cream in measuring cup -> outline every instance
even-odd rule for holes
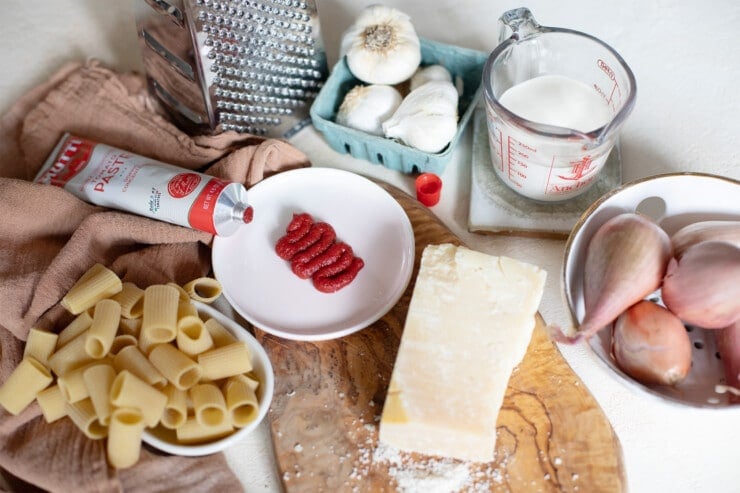
[[[636,90],[634,75],[619,55],[605,43],[589,35],[572,30],[539,26],[526,8],[506,12],[501,18],[502,41],[489,57],[484,71],[483,80],[492,163],[497,174],[504,183],[520,194],[538,201],[563,201],[579,195],[595,183],[617,138],[619,130],[634,106]]]

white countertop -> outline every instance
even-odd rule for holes
[[[636,0],[613,2],[531,0],[528,4],[513,1],[449,0],[431,2],[387,1],[410,15],[420,36],[488,52],[497,44],[497,19],[504,10],[527,5],[541,24],[582,30],[607,42],[619,52],[635,72],[638,89],[637,105],[622,132],[623,181],[671,171],[702,171],[740,179],[740,106],[736,92],[740,78],[740,4],[732,0],[712,0],[708,2],[643,2]],[[561,352],[600,403],[622,444],[630,492],[740,492],[740,409],[722,411],[678,406],[647,399],[616,380],[585,346],[561,347]],[[4,48],[0,57],[4,73],[0,77],[0,111],[5,112],[15,99],[67,61],[95,57],[120,70],[142,68],[129,2],[68,0],[4,0],[0,26]],[[541,311],[547,322],[569,324],[559,285],[564,241],[476,235],[466,231],[470,181],[470,127],[442,176],[444,184],[441,203],[432,209],[468,246],[492,254],[511,256],[543,266],[549,274]],[[229,461],[249,491],[279,491],[267,426],[262,426],[257,434],[227,452]],[[339,167],[383,179],[412,194],[414,185],[408,176],[333,152],[313,128],[305,129],[290,141],[309,155],[315,166]],[[367,2],[318,1],[319,13],[330,65],[336,61],[340,35]]]

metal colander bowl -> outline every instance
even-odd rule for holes
[[[612,217],[624,212],[639,212],[652,218],[670,235],[690,223],[706,220],[740,220],[740,181],[710,174],[688,173],[676,173],[651,177],[626,184],[602,196],[585,211],[572,230],[566,245],[562,276],[563,291],[575,327],[584,319],[583,287],[585,254],[588,242],[599,227]],[[618,367],[611,350],[612,340],[610,327],[604,328],[587,341],[591,348],[616,377],[631,388],[650,397],[696,407],[740,409],[740,404],[732,403],[728,393],[721,392],[725,377],[712,332],[698,327],[686,326],[693,348],[691,369],[687,377],[676,386],[646,385],[633,379]],[[660,290],[647,298],[660,302]]]

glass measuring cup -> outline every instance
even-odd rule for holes
[[[586,191],[596,180],[618,136],[619,131],[635,105],[636,85],[633,73],[617,52],[601,40],[587,34],[568,29],[540,26],[527,8],[506,11],[500,19],[500,43],[490,54],[483,72],[483,84],[492,164],[499,178],[517,193],[538,201],[551,202],[570,199]],[[559,76],[584,84],[595,94],[594,104],[604,106],[595,109],[608,116],[601,126],[587,131],[528,120],[514,113],[501,103],[501,96],[513,86],[541,76]]]

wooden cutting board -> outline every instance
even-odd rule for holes
[[[275,372],[275,392],[269,416],[277,462],[286,492],[347,492],[429,490],[444,484],[475,491],[550,492],[560,491],[617,492],[627,490],[620,444],[602,410],[544,332],[544,323],[540,316],[525,358],[512,375],[497,423],[496,460],[489,464],[471,464],[445,459],[404,454],[402,461],[382,447],[378,448],[378,425],[423,249],[426,245],[447,242],[462,244],[428,209],[403,192],[389,185],[381,184],[404,207],[413,226],[416,243],[416,257],[412,281],[396,306],[372,326],[346,337],[315,343],[286,340],[255,329],[256,335],[270,356]]]

